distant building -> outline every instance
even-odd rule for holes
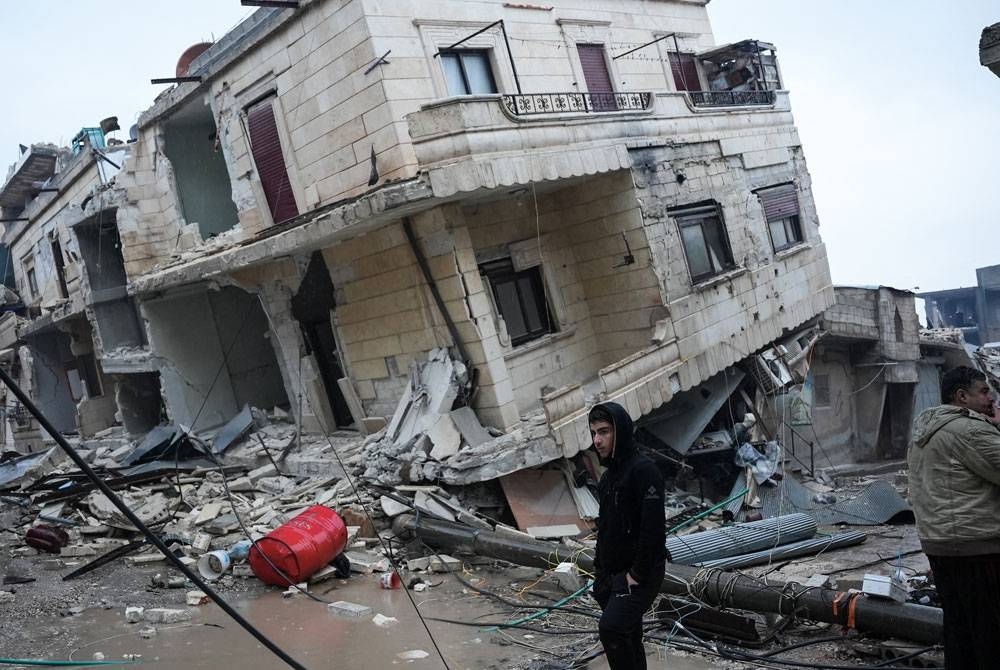
[[[1000,265],[995,265],[976,269],[977,286],[922,293],[918,295],[925,300],[925,311],[926,321],[929,328],[957,328],[961,330],[966,343],[979,346],[987,343],[1000,341]]]
[[[983,66],[988,68],[1000,78],[1000,23],[996,23],[985,28],[981,35],[979,46],[980,58],[980,62]]]

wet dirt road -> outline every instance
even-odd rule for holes
[[[324,600],[345,600],[371,607],[371,613],[362,618],[347,618],[328,611],[326,605],[299,595],[287,598],[248,579],[248,589],[227,598],[239,612],[307,669],[371,670],[394,667],[432,670],[554,668],[540,660],[553,658],[531,647],[585,655],[595,642],[576,636],[559,638],[520,631],[487,631],[482,627],[427,621],[433,642],[404,590],[379,589],[376,575],[366,575],[318,586]],[[141,654],[140,666],[161,670],[271,670],[288,667],[212,603],[190,609],[194,618],[185,624],[155,625],[156,635],[146,640],[139,633],[148,623],[128,624],[123,617],[127,596],[110,608],[90,607],[75,616],[33,618],[18,622],[19,632],[18,657],[90,661],[98,651],[108,660],[119,660],[130,654]],[[425,617],[442,617],[469,622],[507,620],[509,609],[462,587],[456,580],[444,578],[436,588],[413,595]],[[667,653],[648,644],[651,668],[703,670],[719,667],[705,658]],[[182,608],[183,590],[162,591],[157,606]],[[373,623],[374,614],[397,618],[399,622],[383,627]],[[608,668],[602,656],[590,662],[589,668]]]

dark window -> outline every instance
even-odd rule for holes
[[[800,220],[800,212],[794,184],[785,185],[764,189],[757,192],[767,221],[773,249],[779,251],[795,246],[803,241]]]
[[[24,270],[30,299],[38,296],[38,287],[36,274],[33,259],[29,256],[22,260],[22,266]]]
[[[515,271],[509,258],[484,264],[480,268],[482,274],[486,277],[491,288],[495,303],[506,326],[513,347],[538,338],[555,330],[547,305],[543,281],[540,268],[536,266],[522,271]]]
[[[895,341],[900,343],[904,342],[904,324],[898,308],[896,308],[894,315],[894,321]]]
[[[251,151],[274,224],[298,216],[298,212],[288,176],[272,105],[272,100],[268,99],[253,106],[247,111],[247,126]]]
[[[814,407],[830,407],[830,378],[828,374],[814,374],[813,379]]]
[[[701,89],[695,58],[692,54],[671,52],[669,56],[674,83],[677,91],[700,91]]]
[[[65,299],[68,298],[68,289],[65,277],[64,259],[62,254],[61,245],[57,239],[50,240],[53,259],[55,265],[60,293],[61,298]]]
[[[455,50],[443,52],[440,55],[449,95],[491,94],[498,92],[490,63],[488,50]]]
[[[724,224],[718,208],[714,203],[671,210],[670,215],[677,220],[684,249],[693,282],[698,282],[735,267]]]

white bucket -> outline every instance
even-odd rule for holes
[[[199,560],[197,565],[199,572],[204,579],[214,581],[223,575],[228,569],[230,565],[230,557],[227,551],[223,550],[215,550],[204,554]]]

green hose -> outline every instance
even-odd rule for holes
[[[555,603],[530,615],[506,624],[502,627],[513,627],[531,621],[547,614],[554,608],[559,607],[583,595],[592,585],[593,581],[591,580],[578,590]],[[492,626],[487,628],[481,629],[485,632],[491,632],[499,630],[501,626]]]

